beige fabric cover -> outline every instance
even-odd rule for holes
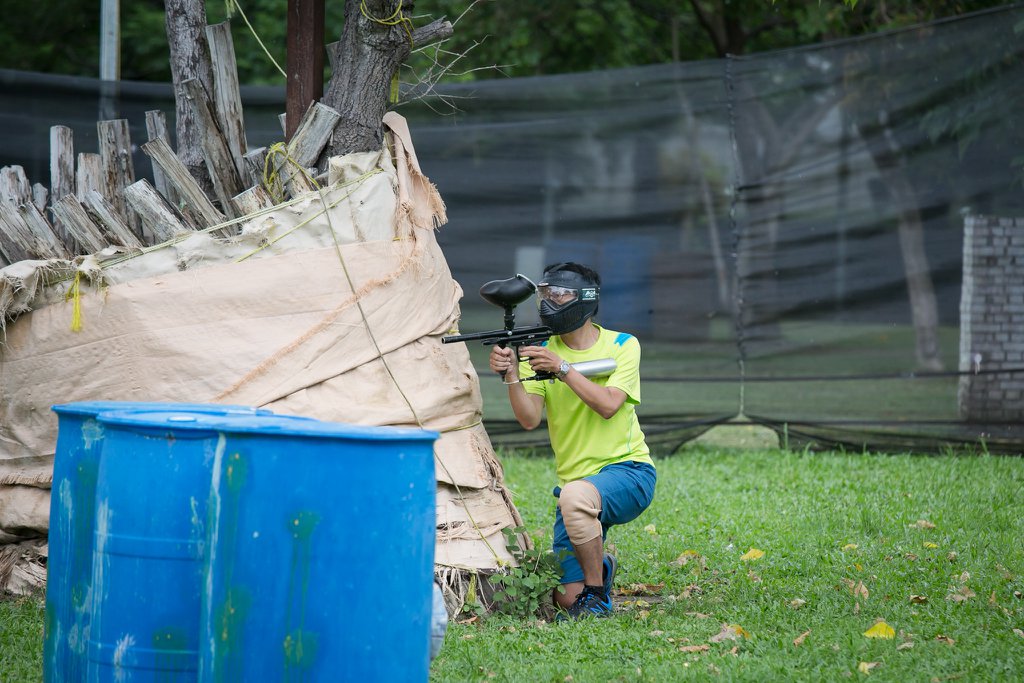
[[[521,521],[503,486],[503,474],[482,424],[480,388],[465,345],[442,345],[439,338],[457,325],[461,289],[452,278],[433,231],[446,220],[440,196],[419,169],[404,120],[388,114],[394,150],[332,159],[329,189],[246,218],[240,236],[226,240],[201,233],[130,258],[112,248],[74,265],[67,262],[22,262],[0,270],[0,307],[9,317],[0,362],[0,544],[24,540],[25,533],[45,533],[57,419],[50,405],[85,400],[216,402],[264,406],[278,412],[356,424],[418,426],[443,433],[436,446],[438,489],[438,562],[465,569],[492,569],[508,558],[500,530]],[[80,331],[70,330],[76,307],[72,287],[78,271]],[[482,527],[476,532],[469,515]]]

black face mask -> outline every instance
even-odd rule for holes
[[[581,326],[597,312],[597,301],[587,301],[577,300],[560,306],[544,299],[539,305],[539,316],[542,323],[551,329],[556,334],[563,334],[573,331]]]

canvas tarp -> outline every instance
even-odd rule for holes
[[[91,400],[210,402],[262,406],[278,412],[362,425],[417,426],[442,433],[435,447],[438,484],[438,561],[465,570],[493,569],[508,558],[500,529],[520,522],[504,486],[502,471],[482,424],[480,386],[465,345],[442,345],[439,338],[456,327],[462,290],[452,278],[433,231],[445,220],[442,199],[420,171],[403,119],[389,114],[391,146],[382,153],[334,159],[327,189],[246,218],[239,236],[223,240],[205,232],[135,256],[108,251],[76,263],[22,262],[0,271],[0,298],[12,316],[0,354],[0,543],[45,531],[48,505],[40,503],[50,482],[57,424],[52,404]]]

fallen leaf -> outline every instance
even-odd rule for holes
[[[749,638],[751,634],[738,625],[723,624],[722,629],[719,633],[711,637],[708,641],[716,643],[726,640],[738,640],[740,637]]]
[[[751,547],[740,559],[743,561],[747,561],[756,560],[762,558],[765,554],[764,552],[756,548]]]
[[[950,646],[954,646],[955,640],[950,637],[946,636],[942,634],[936,636],[935,640]]]
[[[708,618],[712,615],[697,612],[685,612],[686,615],[701,619]]]
[[[880,620],[869,629],[863,635],[868,638],[874,638],[893,639],[895,636],[895,630],[884,621]]]
[[[653,524],[649,524],[644,527],[644,531],[651,535],[655,535],[656,533],[656,526]]]
[[[854,550],[858,548],[857,544],[850,543],[845,545],[844,545],[842,549],[844,551],[850,550]]]
[[[706,568],[706,559],[695,550],[687,549],[682,552],[675,560],[669,563],[670,564],[682,567],[694,562],[703,568]]]
[[[634,583],[616,590],[617,594],[625,596],[655,595],[659,594],[666,584],[662,583],[652,584],[638,583]]]
[[[790,601],[789,606],[793,609],[799,609],[807,603],[804,599],[797,598]]]
[[[854,563],[854,566],[857,571],[863,571],[863,568],[861,564],[859,563]]]
[[[935,524],[927,520],[919,519],[918,521],[912,524],[908,525],[909,528],[932,529],[936,528]]]
[[[1013,632],[1013,633],[1019,637],[1024,638],[1024,630],[1019,629],[1014,627]]]
[[[761,577],[756,574],[751,570],[747,574],[749,580],[754,583],[758,583],[761,582]]]
[[[811,630],[807,630],[801,634],[793,641],[793,645],[799,647],[803,643],[806,638],[811,632]]]
[[[971,577],[969,573],[970,572],[964,571],[960,576],[959,578],[962,583],[965,583],[970,580]]]
[[[729,653],[735,657],[738,656],[738,650],[739,650],[738,646],[734,646],[734,647],[730,649]]]
[[[869,592],[861,580],[854,586],[853,591],[853,595],[856,597],[860,597],[866,600],[869,596]]]
[[[913,553],[907,553],[903,556],[910,561],[915,561],[919,559],[918,555],[917,555]]]
[[[1021,591],[1019,591],[1015,590],[1013,594],[1014,598],[1021,599],[1024,595]]]
[[[896,650],[899,651],[910,649],[914,647],[914,641],[907,641],[900,644],[896,647]]]
[[[570,675],[566,675],[563,680],[566,683],[573,683],[571,682],[575,680],[571,674]]]
[[[854,610],[853,610],[855,615],[859,615],[861,610],[860,604],[859,600],[855,602]]]
[[[867,675],[869,675],[872,670],[880,666],[881,662],[860,662],[857,668],[860,673]]]
[[[910,595],[910,602],[913,604],[927,604],[928,600],[927,596],[921,595]]]
[[[710,646],[706,644],[700,645],[681,646],[677,649],[682,652],[694,653],[699,652],[704,652],[709,650]]]
[[[691,584],[683,589],[683,591],[678,595],[679,599],[688,599],[694,595],[700,595],[702,591],[700,587],[695,584]]]
[[[988,603],[990,605],[996,605],[997,601],[996,592],[992,591],[989,598]]]
[[[923,547],[930,549],[934,549],[939,547],[938,545],[932,542],[923,542]]]
[[[958,556],[957,552],[953,551],[952,551],[947,554],[947,560],[952,563],[956,562],[958,558]]]
[[[959,603],[964,602],[976,596],[975,592],[965,585],[958,590],[950,592],[946,597],[946,599]]]
[[[655,631],[651,631],[649,635],[653,637],[658,637],[662,635],[664,635],[664,631],[658,630],[653,630]]]
[[[461,637],[465,640],[469,640],[475,638],[475,634],[465,634]]]

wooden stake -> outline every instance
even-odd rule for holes
[[[75,195],[69,194],[52,206],[52,211],[86,253],[96,253],[108,246],[101,230],[89,217],[84,207]]]
[[[255,185],[232,199],[237,213],[241,216],[245,216],[264,209],[272,208],[275,204],[274,200],[266,189],[261,185]]]
[[[209,105],[205,91],[197,79],[188,79],[183,85],[198,125],[203,132],[201,140],[205,161],[218,198],[224,211],[228,212],[232,210],[231,198],[243,191],[241,180],[224,137],[218,127]]]
[[[170,147],[170,139],[167,131],[166,116],[163,111],[155,110],[145,111],[148,140],[151,141],[161,139]],[[155,189],[173,206],[179,206],[179,199],[175,188],[168,183],[163,170],[158,164],[152,163]]]
[[[95,217],[108,243],[121,246],[140,249],[145,245],[138,235],[124,222],[112,207],[98,191],[88,191],[86,196],[84,204],[90,214]]]
[[[182,199],[187,211],[195,220],[198,227],[208,227],[223,222],[227,219],[213,204],[205,193],[167,143],[161,139],[155,139],[143,145],[142,150],[154,161],[154,167],[159,167],[166,176],[168,182]]]
[[[3,167],[0,171],[0,201],[6,200],[16,206],[26,202],[31,201],[31,187],[23,167],[16,165]]]
[[[125,189],[125,196],[128,203],[141,217],[147,228],[153,232],[158,243],[165,242],[177,235],[191,230],[178,216],[171,206],[160,196],[147,180],[143,179],[131,185]]]
[[[206,34],[209,45],[213,70],[213,108],[219,125],[231,154],[236,169],[240,176],[244,177],[243,157],[247,148],[242,105],[238,80],[236,59],[230,31],[230,21],[206,27]]]
[[[102,161],[99,154],[85,153],[79,153],[76,175],[75,195],[81,202],[89,190],[94,190],[102,193],[104,187],[103,178]]]
[[[311,103],[319,101],[323,93],[325,0],[288,0],[286,33],[287,37],[286,53],[287,57],[286,112],[286,122],[292,122],[286,127],[285,140],[290,141],[298,129],[302,117]]]
[[[21,219],[33,237],[34,248],[30,250],[36,258],[45,259],[57,258],[62,259],[68,259],[72,255],[55,232],[40,209],[34,203],[27,203],[20,206],[18,210]]]
[[[131,153],[131,144],[127,119],[117,119],[97,122],[98,141],[103,172],[104,187],[101,192],[107,200],[136,233],[141,233],[138,217],[133,215],[129,210],[123,195],[124,188],[136,181]]]

